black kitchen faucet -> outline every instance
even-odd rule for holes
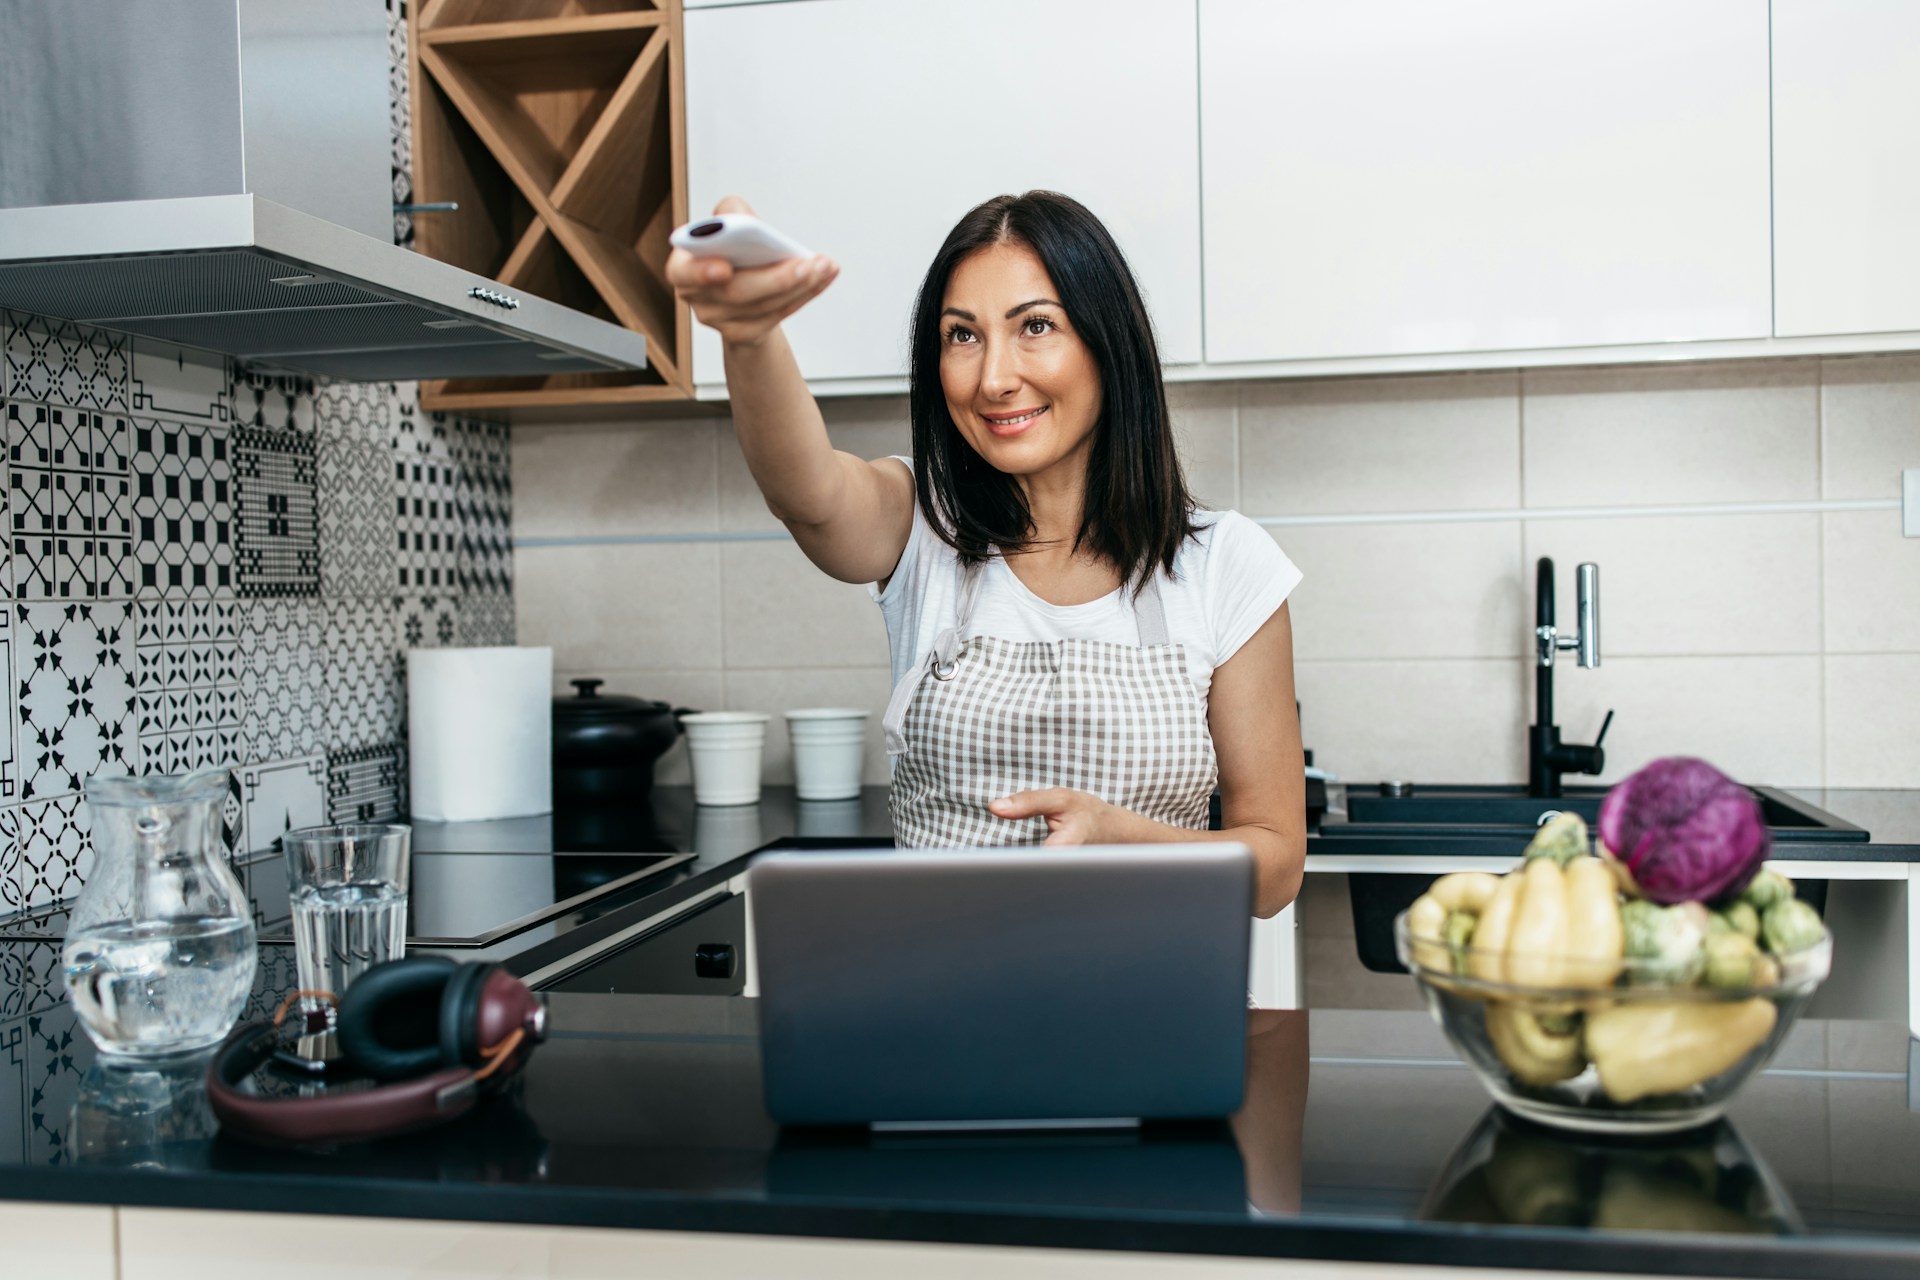
[[[1577,629],[1573,637],[1560,637],[1555,625],[1555,584],[1553,560],[1542,556],[1537,563],[1536,590],[1536,695],[1535,718],[1529,732],[1529,795],[1538,798],[1560,797],[1563,773],[1599,774],[1604,768],[1605,755],[1601,746],[1614,714],[1609,710],[1593,745],[1563,743],[1553,715],[1553,671],[1556,652],[1577,649],[1577,664],[1584,669],[1600,666],[1598,565],[1586,562],[1577,566]]]

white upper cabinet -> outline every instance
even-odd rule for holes
[[[839,280],[785,326],[808,379],[898,377],[907,371],[907,331],[914,295],[945,234],[968,208],[993,195],[1042,187],[1072,194],[1104,221],[1131,262],[1155,319],[1164,360],[1189,363],[1201,359],[1199,191],[1195,13],[1190,0],[979,0],[963,5],[877,0],[812,0],[808,2],[687,10],[685,28],[690,209],[698,216],[726,194],[742,195],[771,224],[843,265]],[[695,343],[695,380],[709,387],[723,380],[717,336],[700,326]]]
[[[1766,0],[1366,0],[1200,0],[1206,355],[1209,361],[1253,361],[1584,346],[1760,337],[1770,334],[1768,14]],[[1829,0],[1799,0],[1809,10],[1825,10]]]
[[[1782,337],[1920,330],[1920,92],[1920,5],[1907,0],[1773,0],[1774,169],[1776,334]]]

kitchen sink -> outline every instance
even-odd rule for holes
[[[1530,797],[1523,786],[1420,785],[1408,788],[1405,794],[1387,794],[1388,784],[1348,784],[1345,822],[1333,818],[1320,824],[1319,835],[1331,839],[1406,837],[1475,839],[1524,836],[1554,813],[1571,810],[1594,824],[1607,788],[1570,786],[1560,798],[1546,799]],[[1750,787],[1774,840],[1796,842],[1866,842],[1870,833],[1777,788]]]

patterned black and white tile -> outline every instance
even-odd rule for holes
[[[130,352],[131,384],[129,409],[136,414],[156,414],[180,420],[225,425],[233,421],[228,361],[202,352],[144,338],[133,338]]]
[[[94,852],[90,831],[90,814],[78,791],[0,808],[0,836],[14,852],[11,874],[0,885],[0,898],[8,912],[33,911],[77,895],[92,867]]]
[[[439,593],[451,591],[457,586],[461,525],[456,503],[456,470],[450,452],[409,453],[396,449],[393,459],[395,487],[396,585],[403,593]]]
[[[141,767],[145,773],[182,773],[210,767],[236,765],[246,757],[239,634],[240,614],[246,606],[235,600],[181,600],[143,601],[135,603],[136,700]]]
[[[447,414],[422,410],[418,405],[418,383],[396,383],[397,407],[390,443],[395,452],[413,456],[438,456],[451,458],[453,449],[454,420]]]
[[[419,648],[445,648],[459,645],[463,610],[468,601],[456,594],[416,596],[396,596],[393,601],[396,623],[397,650],[402,653],[407,650]]]
[[[230,433],[225,427],[135,417],[131,425],[134,591],[142,597],[231,595],[234,591],[234,487]]]
[[[317,434],[323,441],[330,438],[352,443],[391,449],[400,408],[398,385],[393,383],[359,383],[323,382],[317,386],[314,395],[314,420]]]
[[[10,590],[16,599],[79,600],[120,597],[131,594],[132,538],[130,431],[124,415],[51,405],[16,402],[6,405],[6,443]]]
[[[54,403],[107,412],[125,412],[129,406],[129,351],[125,336],[78,325],[72,322],[11,312],[0,312],[0,330],[4,330],[4,377],[0,379],[0,397]]]
[[[391,171],[393,203],[398,206],[410,203],[412,198],[411,161],[410,98],[408,76],[408,32],[406,6],[399,0],[388,0],[388,34]],[[413,238],[412,214],[396,210],[394,217],[394,243],[409,246]]]
[[[328,598],[386,594],[397,583],[397,535],[392,450],[322,435],[318,447],[318,508],[322,595]]]
[[[232,431],[235,521],[235,578],[237,593],[243,597],[316,596],[320,589],[317,449],[312,436],[240,426]]]
[[[310,755],[324,748],[327,689],[326,639],[321,605],[317,601],[295,598],[241,601],[236,630],[240,677],[241,726],[246,760],[270,760]]]
[[[246,765],[238,771],[245,813],[242,843],[247,852],[271,849],[287,830],[326,823],[327,756],[316,754],[293,759]]]
[[[505,593],[511,591],[512,563],[511,528],[511,490],[509,429],[503,425],[477,421],[463,421],[455,437],[456,481],[455,501],[459,532],[457,570],[459,590],[470,595]]]
[[[517,629],[514,597],[506,594],[470,594],[462,599],[456,623],[457,644],[462,647],[508,646],[517,643]]]
[[[140,769],[135,707],[133,626],[127,602],[61,603],[17,602],[12,605],[14,679],[11,684],[17,725],[19,798],[35,801],[76,791],[94,774],[128,774]]]
[[[400,815],[404,754],[400,743],[394,742],[328,752],[328,821],[338,823],[371,822],[389,820]]]
[[[325,653],[323,742],[329,752],[393,742],[404,730],[399,669],[395,660],[399,645],[398,613],[390,597],[345,599],[325,602]]]
[[[305,375],[270,373],[234,361],[230,366],[228,392],[235,420],[240,424],[266,431],[276,431],[311,437],[316,431],[315,404],[316,382]]]

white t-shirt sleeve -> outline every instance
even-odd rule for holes
[[[1263,528],[1238,512],[1220,512],[1211,534],[1203,575],[1209,621],[1213,632],[1214,667],[1222,666],[1275,614],[1304,576]]]

